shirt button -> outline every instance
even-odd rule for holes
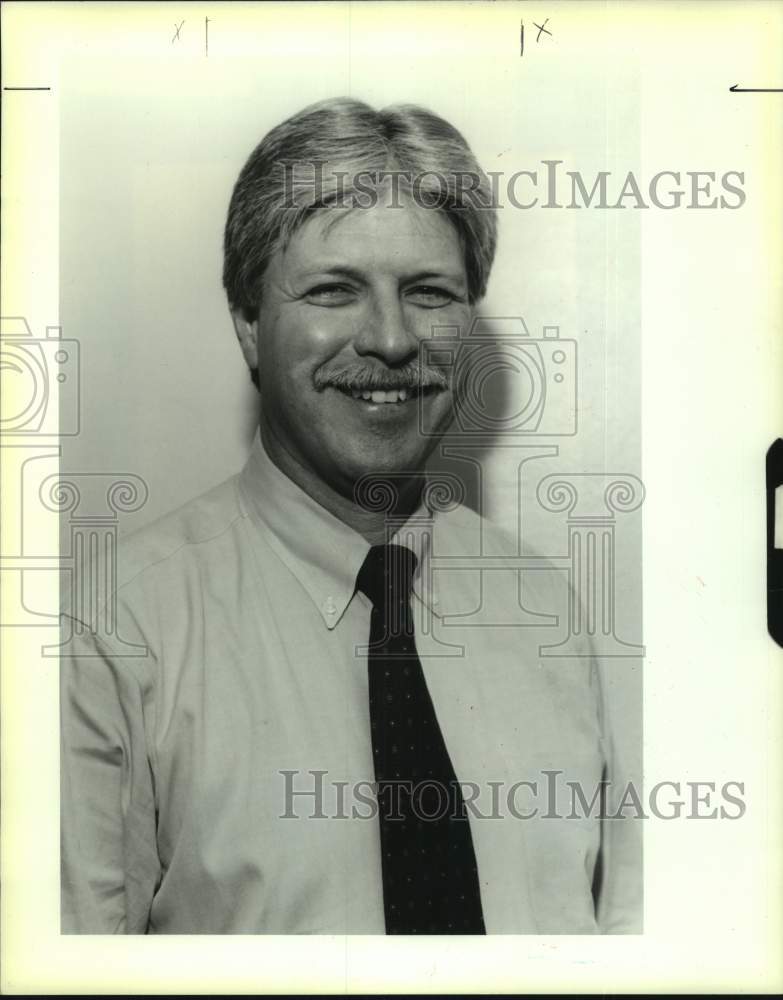
[[[333,619],[337,612],[337,608],[335,603],[331,595],[329,595],[324,603],[323,608],[324,613],[331,619]]]

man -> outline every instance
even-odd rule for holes
[[[403,106],[378,112],[354,100],[331,100],[304,110],[270,132],[249,159],[236,184],[226,225],[224,282],[238,339],[260,394],[259,434],[242,473],[129,539],[121,555],[113,638],[73,624],[76,650],[62,665],[63,930],[90,933],[350,933],[385,934],[584,933],[638,931],[638,858],[632,823],[573,810],[573,786],[589,798],[614,762],[593,658],[540,661],[540,623],[563,602],[555,572],[524,573],[525,600],[519,599],[519,571],[472,572],[469,558],[502,544],[481,518],[459,503],[460,481],[447,478],[451,497],[426,475],[425,462],[452,421],[462,388],[452,360],[422,350],[438,326],[465,332],[485,291],[495,247],[495,218],[488,183],[461,135],[449,123],[419,108]]]

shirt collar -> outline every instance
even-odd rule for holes
[[[357,575],[371,546],[366,539],[316,502],[281,471],[268,456],[257,432],[246,464],[239,477],[240,502],[243,513],[264,532],[265,539],[301,584],[319,611],[327,628],[333,629],[340,620],[354,595]],[[413,587],[416,596],[437,615],[438,598],[427,584],[430,575],[427,571],[435,515],[423,503],[394,536],[392,542],[410,547],[417,557],[418,565]]]

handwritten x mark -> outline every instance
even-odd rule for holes
[[[546,28],[549,18],[546,18],[542,26],[537,23],[533,21],[534,26],[538,28],[539,30],[536,40],[537,43],[540,40],[541,34],[544,33],[552,37],[552,32]]]

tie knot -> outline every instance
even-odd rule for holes
[[[397,545],[378,545],[371,547],[357,576],[357,588],[369,598],[375,608],[383,611],[407,602],[410,595],[413,578],[417,565],[417,557],[409,548]]]

